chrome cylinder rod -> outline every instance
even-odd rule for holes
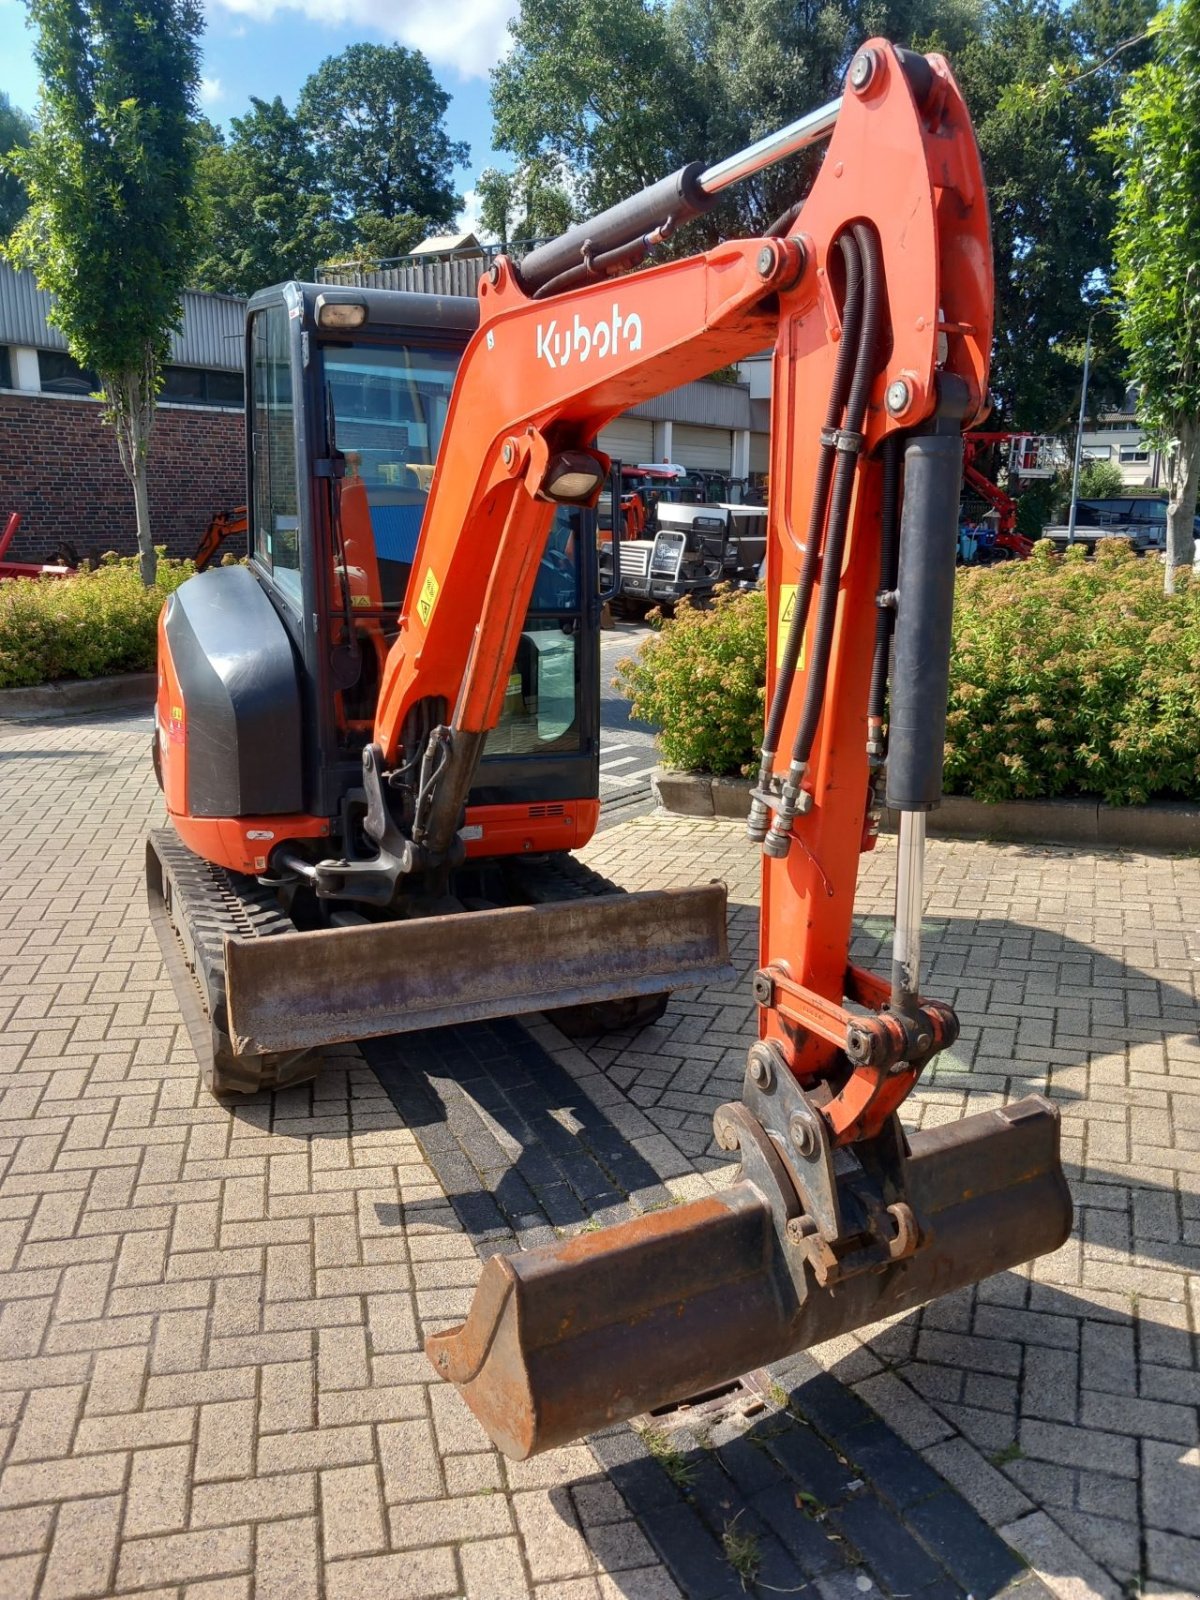
[[[700,188],[707,195],[713,195],[735,183],[826,138],[833,129],[842,105],[840,97],[758,141],[754,144],[706,169],[699,177]]]
[[[892,1008],[902,1015],[915,1016],[920,991],[921,927],[923,908],[923,865],[926,830],[925,812],[901,811],[899,829],[892,978]]]

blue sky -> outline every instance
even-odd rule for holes
[[[397,42],[423,51],[452,99],[446,122],[451,136],[471,145],[471,159],[455,176],[460,191],[468,195],[466,221],[470,220],[470,192],[480,171],[490,164],[509,164],[492,153],[487,74],[504,52],[507,20],[517,9],[516,0],[206,0],[207,25],[203,38],[203,110],[220,122],[245,110],[251,94],[268,99],[278,94],[293,107],[305,78],[327,57],[355,42]],[[23,0],[0,0],[0,89],[26,111],[36,111],[37,81]]]

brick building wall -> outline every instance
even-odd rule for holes
[[[23,521],[7,556],[14,561],[48,560],[67,543],[81,559],[111,550],[130,555],[136,554],[136,529],[132,490],[121,467],[113,429],[102,425],[100,403],[86,399],[0,393],[0,528],[12,510],[20,511]],[[155,541],[175,557],[192,554],[213,512],[245,501],[244,424],[241,413],[198,408],[166,407],[158,410],[151,439],[148,474],[152,525]]]

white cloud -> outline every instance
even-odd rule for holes
[[[199,98],[202,104],[206,106],[214,105],[223,98],[224,92],[220,79],[216,77],[202,77],[200,81]]]
[[[209,0],[224,9],[259,21],[269,21],[281,11],[298,11],[315,21],[340,25],[353,24],[423,52],[435,66],[453,68],[463,77],[484,77],[508,51],[507,22],[518,10],[517,0],[406,0],[398,7],[393,0]]]
[[[492,236],[482,234],[480,219],[481,201],[477,190],[471,188],[463,195],[463,203],[455,224],[455,232],[472,232],[485,241],[491,240]]]

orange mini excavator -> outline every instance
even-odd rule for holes
[[[736,1182],[709,1198],[487,1263],[466,1323],[430,1337],[427,1351],[503,1450],[517,1458],[712,1387],[745,1371],[1057,1248],[1071,1226],[1055,1108],[1038,1096],[907,1137],[896,1115],[929,1060],[956,1040],[957,1019],[919,985],[924,817],[940,800],[963,431],[985,408],[992,316],[991,254],[985,189],[970,121],[946,62],[873,40],[852,59],[845,97],[716,166],[693,165],[482,280],[477,302],[289,284],[254,297],[248,314],[249,565],[209,570],[177,589],[162,615],[155,751],[172,825],[150,839],[149,878],[155,925],[211,1084],[219,1090],[282,1083],[314,1069],[309,1053],[325,1043],[531,1009],[660,1005],[662,991],[726,971],[722,889],[619,895],[574,882],[564,863],[595,826],[587,723],[595,620],[595,507],[611,471],[594,438],[628,406],[773,345],[766,734],[748,828],[763,850],[761,953],[752,986],[760,1021],[739,1100],[716,1114],[719,1143],[742,1161]],[[830,142],[810,193],[763,236],[633,270],[729,185],[825,137]],[[894,964],[886,978],[849,963],[856,874],[885,800],[899,815]]]

